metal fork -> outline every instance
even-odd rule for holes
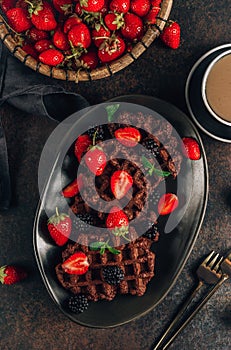
[[[222,274],[219,270],[220,264],[224,258],[217,253],[217,255],[213,250],[199,266],[196,272],[199,280],[197,285],[193,292],[189,296],[185,301],[181,307],[177,314],[160,339],[153,349],[153,350],[162,349],[166,349],[161,347],[161,345],[168,336],[174,327],[178,322],[183,315],[190,304],[198,292],[205,283],[210,284],[214,284],[218,282],[221,278]],[[172,341],[175,339],[176,335]]]
[[[229,253],[227,257],[223,260],[220,266],[222,273],[221,277],[217,282],[198,304],[194,310],[175,332],[162,349],[162,350],[166,350],[172,343],[177,336],[187,325],[200,310],[218,289],[227,279],[231,277],[231,253]]]

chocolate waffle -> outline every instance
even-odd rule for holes
[[[177,174],[174,162],[168,152],[156,137],[150,134],[144,133],[138,149],[134,148],[133,150],[120,144],[114,137],[114,131],[118,128],[118,124],[110,123],[108,126],[108,131],[112,138],[110,144],[102,145],[103,150],[111,156],[102,174],[94,179],[94,184],[92,181],[92,175],[87,168],[84,169],[84,183],[82,193],[75,196],[75,200],[71,207],[74,214],[79,214],[85,212],[89,213],[98,218],[98,225],[104,225],[106,216],[112,206],[111,202],[115,199],[110,187],[110,180],[113,173],[117,170],[125,170],[133,177],[132,196],[131,192],[119,201],[130,222],[136,218],[144,209],[145,205],[148,205],[148,194],[153,192],[165,178],[155,174],[150,177],[144,174],[145,170],[141,160],[144,153],[147,159],[158,169],[169,172],[174,179]],[[153,141],[157,146],[157,151],[155,156],[146,150],[145,145],[149,141]],[[149,215],[153,216],[153,213],[149,213]],[[104,200],[100,202],[99,198]]]
[[[76,243],[74,244],[69,244],[62,254],[63,262],[73,254],[79,251],[85,252],[90,265],[88,271],[83,275],[68,274],[62,269],[62,262],[56,266],[56,274],[59,281],[64,288],[71,291],[74,294],[84,294],[88,300],[95,301],[104,299],[107,300],[112,300],[118,294],[128,294],[142,296],[145,292],[148,283],[154,275],[155,255],[150,249],[151,241],[145,238],[140,238],[130,243],[116,247],[121,252],[118,254],[113,254],[108,250],[106,249],[104,254],[100,254],[99,250],[95,251],[90,249],[89,246],[90,242],[93,237],[89,238],[86,234],[80,236],[80,241],[85,244]],[[124,278],[118,285],[111,285],[104,280],[102,269],[107,266],[118,266],[124,273]]]

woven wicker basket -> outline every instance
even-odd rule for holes
[[[91,71],[84,70],[76,71],[68,69],[62,69],[46,65],[39,62],[28,54],[24,52],[14,39],[3,17],[0,14],[0,37],[11,53],[27,66],[36,71],[44,75],[61,80],[72,81],[88,81],[100,79],[110,76],[126,67],[137,59],[151,44],[159,35],[165,24],[165,22],[168,18],[172,7],[173,0],[162,0],[161,7],[156,24],[147,30],[141,41],[134,46],[131,52],[124,54],[123,56],[109,64],[97,68]]]

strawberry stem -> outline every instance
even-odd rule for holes
[[[58,218],[59,215],[58,208],[57,206],[55,210],[56,211],[56,215]]]

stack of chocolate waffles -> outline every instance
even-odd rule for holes
[[[110,156],[102,175],[95,177],[93,182],[91,172],[86,169],[83,179],[83,190],[75,196],[74,201],[70,207],[70,212],[78,218],[91,217],[91,221],[87,227],[87,222],[79,228],[73,228],[73,242],[67,245],[66,249],[62,252],[62,261],[56,267],[56,274],[61,285],[75,295],[84,295],[88,300],[95,301],[104,299],[111,300],[118,294],[128,294],[141,296],[145,293],[147,285],[154,275],[155,255],[152,250],[153,244],[159,240],[159,229],[157,221],[157,210],[152,201],[156,194],[160,195],[159,190],[165,178],[154,173],[151,177],[146,176],[144,169],[140,164],[144,156],[149,160],[159,169],[169,174],[170,178],[175,179],[180,169],[181,163],[181,155],[177,148],[177,140],[172,134],[172,126],[165,121],[164,127],[158,120],[156,129],[150,133],[143,130],[149,130],[154,118],[139,114],[140,124],[136,126],[142,136],[138,144],[143,147],[131,148],[117,141],[115,132],[120,128],[127,127],[133,116],[128,113],[123,113],[119,118],[119,123],[104,125],[105,140],[111,140],[108,144],[103,142],[101,146]],[[115,198],[110,187],[110,179],[113,173],[119,170],[124,170],[132,176],[133,182],[132,191],[119,201],[129,221],[128,231],[125,238],[121,235],[115,235],[106,227],[106,220],[112,202]],[[67,273],[61,264],[77,252],[83,252],[87,257],[89,267],[86,273],[80,275]],[[110,273],[113,269],[119,271],[120,276],[116,283],[110,283]],[[170,157],[170,145],[174,145],[173,150]],[[92,249],[92,243],[96,248],[98,243],[99,249]],[[166,140],[166,146],[160,140],[160,135],[162,140]],[[147,226],[144,232],[145,223]]]

